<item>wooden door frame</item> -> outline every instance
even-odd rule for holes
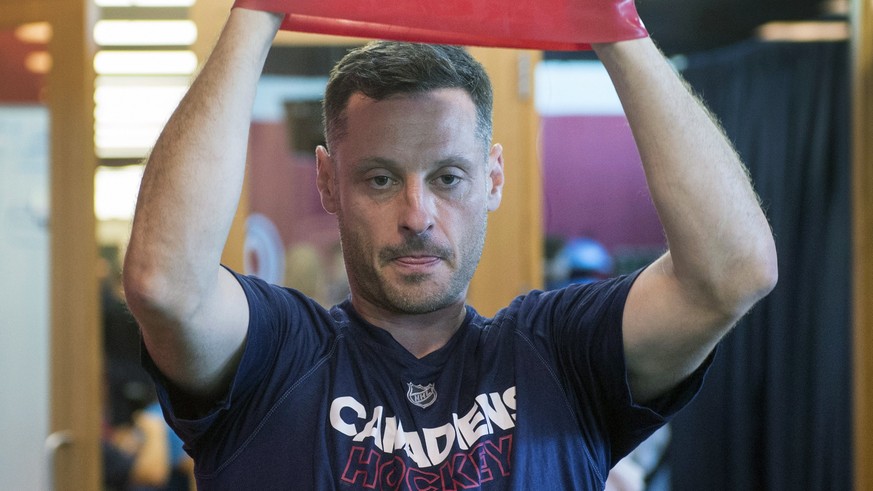
[[[44,21],[52,25],[53,35],[48,48],[54,64],[46,80],[46,102],[50,115],[50,338],[50,395],[51,413],[49,427],[57,448],[46,462],[54,462],[54,489],[100,489],[102,485],[102,463],[100,445],[102,414],[102,362],[97,275],[96,219],[94,213],[94,172],[96,164],[93,133],[93,107],[94,77],[92,65],[94,49],[91,39],[95,8],[90,0],[66,0],[21,2],[4,0],[0,4],[0,16],[5,27]]]
[[[852,166],[853,254],[853,308],[854,340],[853,344],[854,404],[854,471],[855,487],[857,491],[873,489],[873,469],[870,465],[873,460],[873,422],[870,415],[873,410],[873,325],[873,230],[873,8],[869,1],[855,0],[853,7],[853,25],[854,31],[852,43],[853,77],[853,162]]]

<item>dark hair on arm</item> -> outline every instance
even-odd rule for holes
[[[375,100],[382,100],[398,94],[415,94],[443,88],[461,88],[469,94],[477,110],[477,135],[486,145],[490,144],[492,132],[492,113],[493,97],[491,83],[483,67],[465,49],[455,46],[377,41],[351,51],[332,69],[326,89],[323,110],[325,138],[329,146],[344,135],[345,129],[344,111],[351,96],[358,92]]]

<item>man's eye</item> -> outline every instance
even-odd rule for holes
[[[390,185],[392,181],[390,177],[386,176],[377,176],[370,179],[374,187],[381,188],[385,188]]]
[[[438,177],[437,180],[438,184],[446,187],[450,187],[457,184],[460,180],[460,177],[450,174],[446,174]]]

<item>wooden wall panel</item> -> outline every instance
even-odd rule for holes
[[[484,254],[470,288],[469,301],[481,314],[490,316],[506,305],[516,296],[533,288],[541,288],[543,279],[542,176],[537,145],[539,120],[534,107],[533,92],[533,70],[541,56],[539,52],[517,50],[475,48],[470,51],[485,67],[491,77],[495,92],[494,125],[494,142],[504,146],[506,183],[501,207],[489,217],[489,229]]]
[[[93,103],[94,77],[92,65],[94,49],[91,43],[91,34],[94,21],[92,1],[77,0],[46,6],[46,18],[52,22],[54,34],[49,49],[55,63],[48,79],[48,102],[51,114],[51,209],[52,313],[52,388],[53,412],[51,426],[53,431],[71,430],[72,444],[58,451],[55,470],[56,489],[98,489],[102,481],[100,444],[102,413],[102,341],[99,312],[100,307],[97,280],[96,220],[94,214],[94,173],[96,162],[93,140]]]
[[[873,409],[873,4],[869,1],[854,1],[853,80],[854,84],[853,99],[854,116],[853,127],[853,184],[854,310],[854,456],[855,490],[860,491],[873,489]]]

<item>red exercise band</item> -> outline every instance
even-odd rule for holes
[[[590,43],[618,41],[646,37],[647,32],[638,15],[633,0],[517,0],[510,2],[503,0],[440,0],[429,2],[416,0],[236,0],[235,7],[286,13],[281,29],[295,31],[405,41],[552,50],[569,50],[590,49]]]

